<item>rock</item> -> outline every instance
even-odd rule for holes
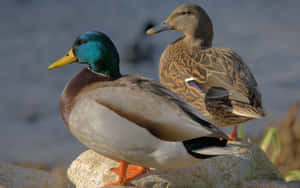
[[[33,169],[25,168],[9,164],[1,163],[0,164],[0,188],[63,188],[64,186],[62,182],[54,176],[44,171]]]
[[[150,172],[138,177],[131,181],[132,185],[137,187],[156,188],[167,187],[171,188],[178,187],[211,187],[234,188],[241,187],[245,181],[260,179],[266,179],[283,181],[283,177],[268,159],[265,154],[257,145],[253,144],[237,142],[232,142],[239,153],[234,156],[224,156],[207,159],[199,163],[189,167],[181,169],[151,169]],[[77,157],[70,166],[67,173],[70,180],[78,188],[88,187],[91,188],[98,188],[106,184],[117,180],[117,177],[110,169],[118,166],[118,163],[100,155],[91,150],[87,150]]]
[[[60,183],[61,181],[64,186],[62,187],[66,187],[71,188],[72,186],[72,185],[67,176],[67,167],[59,166],[60,167],[55,167],[51,169],[50,173],[56,177],[58,180],[59,178]]]
[[[299,188],[300,186],[300,181],[296,181],[286,182],[282,181],[268,180],[255,180],[253,181],[247,182],[243,184],[243,188]]]

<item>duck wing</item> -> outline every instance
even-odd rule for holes
[[[246,105],[255,106],[261,107],[261,97],[256,80],[248,67],[244,62],[240,56],[230,49],[224,48],[210,48],[201,53],[197,53],[192,54],[194,61],[191,76],[186,78],[185,81],[192,87],[202,93],[208,99],[223,99],[227,97],[229,101],[235,101]]]
[[[94,84],[84,89],[88,92],[88,96],[93,98],[98,103],[105,106],[116,113],[139,126],[146,129],[155,136],[162,140],[171,141],[182,141],[204,136],[209,137],[222,138],[227,140],[227,136],[218,128],[203,117],[194,109],[185,103],[175,94],[163,86],[156,82],[142,77],[129,75],[113,81],[112,82],[98,83]]]

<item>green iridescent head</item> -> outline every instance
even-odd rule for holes
[[[108,36],[103,33],[99,32],[88,32],[79,36],[75,41],[71,49],[67,55],[50,65],[47,69],[51,69],[64,66],[65,65],[76,62],[83,64],[88,64],[91,69],[96,72],[109,76],[113,78],[117,78],[121,76],[119,69],[119,56],[116,48],[113,43]]]

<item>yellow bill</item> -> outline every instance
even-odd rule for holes
[[[65,65],[70,64],[77,61],[77,59],[74,54],[73,51],[73,49],[71,48],[67,55],[56,61],[49,66],[48,69],[51,69],[60,67],[65,66]]]

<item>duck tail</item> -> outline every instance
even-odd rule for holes
[[[235,149],[227,143],[227,140],[213,137],[198,137],[200,138],[196,138],[189,140],[183,141],[184,146],[186,149],[188,153],[194,157],[203,159],[212,157],[228,155],[232,155],[238,152],[237,151],[236,149]]]

